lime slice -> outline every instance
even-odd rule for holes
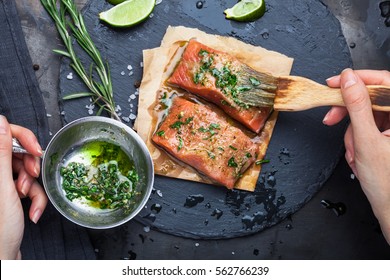
[[[108,0],[106,1],[113,5],[116,5],[121,3],[127,0]]]
[[[263,0],[242,0],[239,2],[231,8],[225,10],[224,12],[226,16],[227,19],[230,19],[238,21],[253,21],[259,18],[264,15],[265,11],[265,1]]]
[[[153,10],[155,6],[155,0],[128,0],[117,5],[106,11],[100,13],[99,16],[100,20],[101,20],[112,26],[117,27],[128,27],[136,25],[144,20],[150,15]]]

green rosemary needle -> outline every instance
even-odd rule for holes
[[[89,96],[99,107],[97,114],[100,115],[103,110],[108,112],[112,118],[120,120],[115,110],[115,102],[113,98],[113,91],[111,78],[108,63],[104,63],[99,52],[91,38],[85,26],[83,18],[76,6],[73,0],[40,0],[45,9],[53,20],[60,36],[65,46],[65,50],[54,50],[55,53],[65,56],[71,60],[70,65],[88,88],[90,92],[83,92],[66,95],[63,99],[66,100]],[[92,62],[88,72],[76,54],[72,42],[74,38],[79,45],[88,55],[91,58]],[[94,79],[94,74],[98,75],[99,79]]]

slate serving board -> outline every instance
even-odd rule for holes
[[[271,162],[263,165],[263,169],[254,193],[233,190],[229,191],[223,188],[204,184],[156,176],[154,190],[146,207],[135,219],[144,224],[146,231],[151,227],[174,235],[193,238],[216,239],[237,237],[255,233],[273,225],[297,211],[315,195],[333,171],[343,152],[343,135],[345,128],[345,123],[330,128],[322,125],[322,119],[328,108],[320,108],[303,112],[289,113],[280,113],[266,157]],[[142,80],[142,49],[158,47],[168,25],[194,27],[209,33],[235,37],[245,42],[283,53],[295,59],[292,74],[308,77],[322,83],[329,77],[352,65],[349,52],[338,21],[321,1],[313,0],[298,1],[290,0],[281,1],[268,0],[266,14],[260,19],[251,23],[239,23],[225,20],[223,10],[235,4],[234,0],[217,1],[203,0],[203,8],[197,8],[197,1],[164,0],[156,6],[150,18],[138,26],[127,29],[113,29],[99,22],[98,14],[112,6],[101,0],[90,0],[83,11],[86,24],[91,36],[104,57],[110,64],[116,103],[120,106],[120,112],[124,122],[131,126],[137,111],[138,94],[135,85]],[[60,97],[73,92],[79,92],[85,90],[83,85],[69,66],[65,58],[61,65],[60,86]],[[64,123],[90,114],[89,109],[90,101],[86,98],[60,103]]]

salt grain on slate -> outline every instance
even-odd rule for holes
[[[136,119],[136,115],[132,113],[129,115],[130,120],[131,119],[132,120]]]
[[[150,232],[150,227],[149,226],[145,226],[144,228],[144,232]]]
[[[121,74],[123,77],[125,75],[125,71],[122,71]]]
[[[162,190],[156,190],[157,195],[161,197],[163,196],[162,192],[160,191]]]
[[[71,71],[67,76],[66,78],[69,80],[72,80],[73,78],[73,74]]]

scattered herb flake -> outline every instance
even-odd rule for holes
[[[157,135],[161,137],[165,135],[165,131],[163,130],[161,130],[157,132]]]
[[[228,161],[228,166],[231,167],[238,167],[238,164],[236,162],[234,157],[231,157]]]
[[[268,163],[271,161],[268,159],[264,159],[262,160],[258,160],[254,163],[257,165],[264,164],[264,163]]]

